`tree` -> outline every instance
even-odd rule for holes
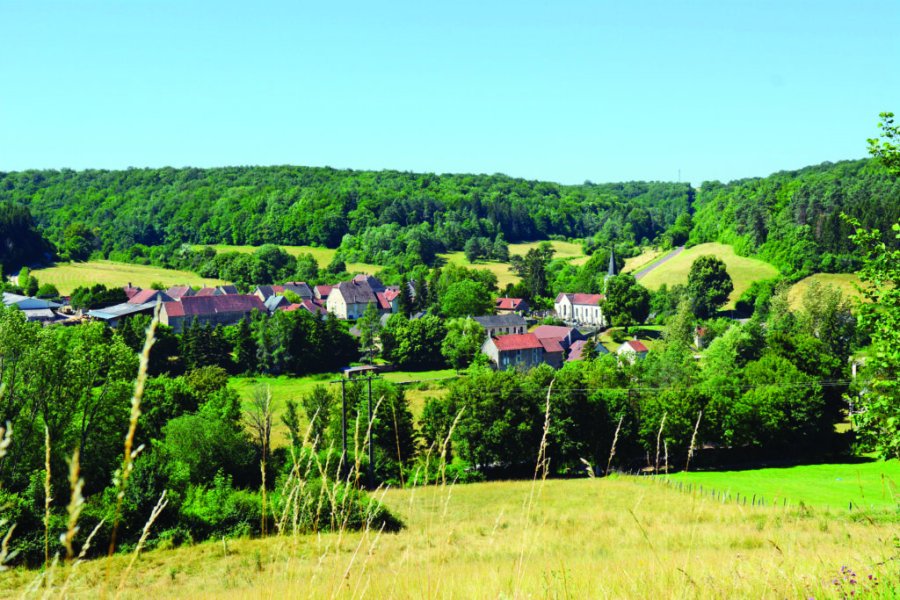
[[[692,264],[688,278],[688,294],[691,299],[694,314],[701,319],[710,317],[727,301],[730,294],[733,290],[733,284],[724,262],[712,255],[705,255],[697,258]]]
[[[900,396],[900,250],[889,249],[878,231],[861,228],[858,221],[849,221],[858,228],[851,239],[865,252],[864,267],[858,274],[864,285],[861,290],[869,305],[859,307],[859,327],[870,334],[872,345],[864,368],[865,388],[858,399],[850,399],[858,403],[853,418],[861,438],[884,458],[900,458],[900,412],[897,407]],[[900,240],[900,222],[892,227],[896,237]]]
[[[318,263],[314,256],[310,253],[299,253],[296,258],[296,269],[294,277],[297,281],[309,282],[311,284],[319,280],[319,268]]]
[[[380,334],[382,329],[381,320],[381,315],[374,302],[367,305],[363,314],[357,321],[356,326],[360,333],[360,347],[366,359],[370,362],[374,359],[376,352]]]
[[[890,112],[883,112],[879,114],[881,121],[878,126],[882,131],[880,137],[883,139],[872,138],[868,139],[869,149],[870,154],[881,161],[883,165],[893,172],[900,172],[900,127],[894,125],[894,113]]]
[[[74,261],[84,261],[88,259],[95,248],[99,247],[99,240],[94,231],[83,222],[73,222],[64,230],[62,245],[60,249],[62,258]]]
[[[447,332],[441,346],[442,355],[453,368],[460,371],[469,366],[479,351],[486,338],[485,330],[478,322],[470,318],[457,318],[446,321]]]
[[[531,248],[524,257],[515,255],[510,258],[513,271],[521,277],[529,292],[528,298],[532,300],[547,293],[547,268],[555,252],[550,242],[543,242],[536,248]]]
[[[602,309],[607,320],[614,326],[629,327],[643,323],[649,315],[650,303],[650,294],[648,290],[639,284],[632,274],[621,274],[610,278],[607,283],[606,299],[603,303]]]
[[[443,293],[440,304],[443,315],[449,318],[486,315],[494,313],[494,300],[485,285],[479,282],[468,280],[464,280],[453,284]]]

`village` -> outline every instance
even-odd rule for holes
[[[235,285],[195,288],[188,285],[178,285],[164,289],[143,289],[128,284],[122,288],[126,301],[89,310],[73,309],[67,296],[50,299],[3,292],[3,305],[20,309],[28,321],[40,322],[45,325],[75,325],[90,321],[100,321],[115,329],[125,320],[138,315],[153,315],[159,306],[159,322],[179,334],[192,325],[216,327],[234,325],[250,319],[254,311],[264,315],[283,312],[304,311],[322,320],[330,314],[342,321],[356,322],[374,308],[384,326],[389,317],[400,312],[401,286],[383,284],[376,276],[359,274],[335,285],[309,285],[305,282],[291,281],[276,285],[257,285],[250,294],[241,293]],[[574,293],[559,293],[553,303],[554,311],[532,311],[524,298],[496,297],[493,314],[468,315],[486,332],[480,351],[494,368],[500,370],[526,370],[544,363],[558,370],[564,363],[611,352],[597,338],[610,324],[603,313],[604,294]],[[646,356],[648,348],[642,341],[624,340],[615,350],[620,359],[632,362]],[[607,279],[615,275],[615,265],[611,258]],[[415,298],[416,286],[410,281],[407,292]],[[353,325],[349,330],[356,338],[360,338],[360,330]],[[409,315],[412,321],[425,315],[422,311]]]

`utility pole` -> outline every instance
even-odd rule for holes
[[[342,378],[340,381],[341,385],[341,397],[342,407],[341,416],[342,438],[342,447],[341,464],[345,463],[347,456],[347,439],[346,416],[346,380]]]

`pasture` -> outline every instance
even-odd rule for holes
[[[644,286],[654,291],[663,285],[686,284],[692,263],[699,257],[705,255],[713,255],[725,262],[727,270],[733,281],[734,289],[725,307],[726,310],[734,307],[737,300],[750,286],[754,281],[772,278],[778,276],[778,270],[770,264],[757,259],[738,256],[731,246],[718,243],[705,243],[687,249],[648,273],[640,282]]]
[[[831,510],[849,510],[851,505],[857,510],[897,509],[900,504],[900,461],[867,461],[832,464],[819,464],[735,471],[700,471],[669,475],[670,480],[691,483],[734,495],[764,497],[767,502],[782,501]]]
[[[118,590],[123,598],[170,597],[260,598],[281,597],[338,598],[820,598],[865,596],[870,591],[887,598],[898,583],[895,545],[896,523],[857,521],[844,514],[809,508],[752,507],[714,500],[710,496],[681,491],[650,478],[614,477],[602,479],[496,482],[381,491],[376,494],[405,522],[406,528],[395,535],[370,531],[288,535],[263,539],[218,540],[167,550],[156,549],[142,554]],[[117,587],[132,557],[124,555],[82,563],[67,587],[72,597],[92,597]],[[39,574],[19,568],[6,574],[0,585],[3,596],[19,595]],[[54,577],[59,586],[69,568],[59,568]],[[846,565],[856,576],[841,571]]]
[[[802,303],[802,298],[808,288],[815,282],[824,287],[831,286],[837,288],[846,296],[852,298],[860,298],[861,296],[856,286],[861,283],[858,275],[851,273],[841,273],[837,274],[829,273],[821,273],[812,275],[801,280],[794,284],[789,291],[788,296],[790,304],[792,308],[799,308]]]
[[[439,255],[448,262],[470,268],[487,270],[495,274],[498,280],[498,287],[502,290],[509,284],[516,284],[521,279],[512,271],[510,263],[491,260],[479,260],[474,263],[469,263],[462,251]],[[550,242],[555,251],[554,258],[569,261],[573,264],[578,265],[584,264],[588,259],[579,243],[554,240]],[[530,249],[538,247],[542,242],[538,241],[525,243],[509,244],[509,255],[525,255]]]
[[[634,273],[648,266],[666,254],[666,252],[655,248],[647,248],[640,254],[634,257],[625,258],[625,264],[622,270],[623,273]]]
[[[228,282],[217,279],[202,278],[192,272],[104,260],[95,260],[86,262],[59,263],[51,267],[32,270],[32,275],[38,278],[40,284],[49,283],[55,285],[61,294],[68,295],[77,287],[101,284],[111,287],[122,287],[130,283],[136,287],[150,288],[152,283],[159,283],[166,287],[175,285],[210,286],[221,285]]]

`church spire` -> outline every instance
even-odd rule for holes
[[[614,253],[614,251],[611,247],[610,252],[610,256],[607,277],[612,277],[616,275],[616,271]]]

